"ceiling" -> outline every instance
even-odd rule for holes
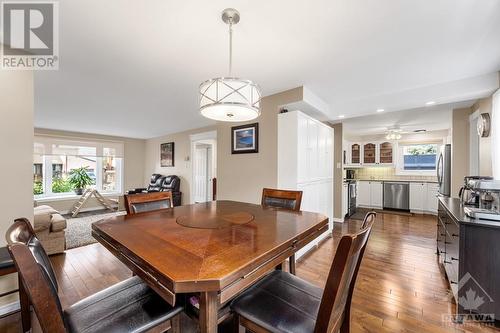
[[[60,66],[58,71],[39,71],[35,73],[35,123],[37,127],[144,138],[148,138],[212,124],[198,114],[198,85],[206,79],[227,74],[227,29],[220,19],[220,12],[227,7],[237,8],[243,16],[234,31],[234,50],[233,71],[235,75],[253,80],[261,86],[265,95],[304,85],[325,102],[328,107],[325,113],[331,121],[343,114],[346,118],[374,113],[378,107],[391,111],[417,108],[432,100],[439,104],[456,102],[486,96],[499,86],[497,73],[500,69],[500,0],[438,0],[431,1],[411,0],[342,0],[192,1],[150,0],[146,2],[123,0],[73,0],[59,2],[60,32]]]
[[[416,130],[424,130],[428,132],[445,130],[449,130],[452,126],[452,112],[453,108],[471,107],[472,101],[455,103],[393,112],[387,112],[342,120],[344,136],[348,138],[386,134],[389,129],[399,129],[406,133],[410,133]]]

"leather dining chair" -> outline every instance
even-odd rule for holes
[[[9,251],[14,261],[29,302],[33,307],[42,331],[47,333],[70,332],[137,332],[164,331],[170,327],[175,331],[179,330],[179,315],[182,311],[182,307],[178,306],[172,307],[151,289],[138,277],[133,277],[116,284],[95,294],[81,300],[65,309],[62,308],[58,295],[58,283],[49,259],[39,240],[33,232],[30,222],[26,219],[17,219],[8,229],[6,235]],[[23,332],[29,330],[31,325],[27,327],[23,321]]]
[[[264,207],[273,207],[296,211],[300,211],[302,196],[302,191],[282,190],[276,189],[264,188],[262,193],[261,204]],[[295,253],[289,259],[289,272],[294,275],[296,271],[295,264]]]
[[[364,228],[353,234],[348,234],[342,237],[336,251],[329,273],[324,290],[317,287],[304,280],[285,272],[276,270],[236,298],[231,304],[231,308],[235,315],[235,323],[238,328],[240,324],[255,333],[266,332],[322,333],[337,332],[348,333],[350,329],[350,312],[351,300],[358,271],[374,221],[373,215],[370,215]]]
[[[151,192],[149,193],[128,194],[124,195],[125,207],[128,215],[132,215],[138,213],[171,208],[173,207],[173,198],[171,192]]]

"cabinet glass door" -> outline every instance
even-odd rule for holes
[[[354,164],[359,164],[360,162],[360,150],[361,146],[358,144],[352,144],[351,147],[351,163]]]
[[[380,154],[379,158],[381,164],[392,164],[393,162],[393,147],[392,143],[388,142],[384,142],[380,144]]]
[[[363,150],[363,163],[366,164],[375,164],[376,162],[376,145],[372,143],[368,143],[364,145]]]

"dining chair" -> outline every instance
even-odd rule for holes
[[[179,330],[179,315],[182,311],[182,307],[178,306],[172,307],[136,276],[123,281],[81,300],[65,309],[62,308],[58,293],[58,285],[56,277],[48,256],[34,233],[30,223],[27,219],[18,219],[7,229],[6,238],[9,244],[8,249],[14,261],[29,302],[33,307],[43,332],[142,332],[159,331],[171,328],[175,331]],[[23,331],[27,331],[23,325]]]
[[[301,202],[302,198],[302,191],[283,190],[277,189],[264,188],[262,194],[261,205],[265,207],[273,207],[282,208],[295,211],[300,211]]]
[[[277,189],[264,188],[262,193],[261,204],[264,207],[273,207],[296,211],[300,211],[302,196],[302,191],[283,190]],[[295,254],[289,257],[289,271],[292,275],[296,273],[295,260]]]
[[[173,198],[171,192],[165,191],[167,192],[152,192],[146,193],[128,194],[124,195],[125,206],[128,215],[132,215],[138,213],[157,210],[167,209],[173,207]]]
[[[266,332],[283,332],[318,333],[335,332],[348,333],[350,329],[350,312],[351,300],[358,271],[374,221],[373,215],[370,215],[364,228],[353,234],[348,234],[342,237],[337,248],[329,273],[324,290],[313,285],[308,282],[293,275],[279,270],[274,271],[248,290],[244,292],[230,304],[235,317],[235,324],[238,329],[240,324],[255,333]]]

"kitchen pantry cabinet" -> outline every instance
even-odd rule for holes
[[[394,162],[394,144],[390,142],[386,141],[384,142],[370,142],[360,143],[348,142],[345,146],[345,165],[358,166],[364,165],[368,166],[383,165],[392,165]]]
[[[383,183],[379,181],[358,181],[357,188],[357,202],[358,206],[372,208],[383,208]]]
[[[438,205],[437,195],[438,193],[438,186],[436,183],[416,182],[412,182],[410,185],[410,212],[421,213],[428,212],[433,213],[437,213]]]
[[[297,252],[296,259],[315,245],[330,232],[333,225],[333,173],[334,169],[333,156],[333,128],[330,127],[299,111],[278,114],[278,188],[303,191],[301,210],[316,212],[328,216],[330,224],[330,230]]]

